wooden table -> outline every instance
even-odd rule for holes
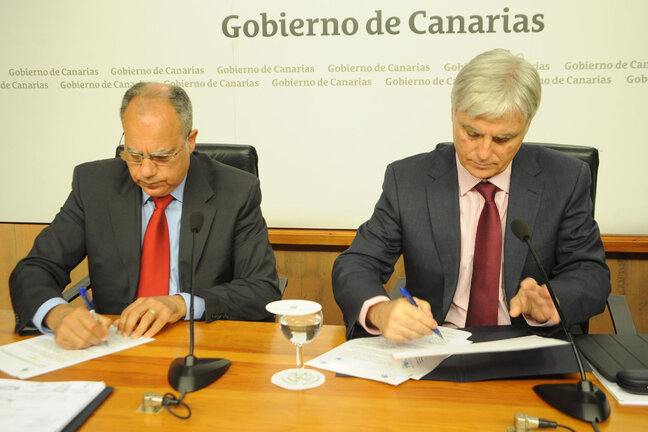
[[[232,360],[232,366],[222,378],[206,388],[186,395],[185,401],[194,412],[189,420],[178,420],[164,410],[157,414],[136,413],[145,392],[165,393],[172,390],[167,381],[168,366],[173,359],[187,355],[188,323],[177,323],[158,334],[154,342],[33,378],[37,381],[81,380],[103,381],[116,389],[81,428],[85,431],[165,431],[169,430],[216,431],[454,431],[506,431],[517,412],[557,421],[580,431],[592,430],[588,424],[559,413],[542,401],[531,388],[540,382],[562,382],[566,380],[509,380],[472,383],[460,383],[429,381],[409,381],[397,386],[355,378],[336,377],[333,372],[323,371],[327,381],[320,387],[304,391],[288,391],[270,383],[271,374],[295,365],[295,349],[284,337],[276,324],[227,321],[221,321],[208,324],[197,323],[195,354],[199,357],[223,357]],[[621,406],[608,394],[612,412],[610,418],[599,426],[601,431],[629,431],[648,430],[648,407]],[[303,349],[306,361],[344,342],[344,328],[340,326],[324,326],[316,340]],[[0,311],[0,345],[22,339],[12,333],[13,317],[11,311]],[[0,379],[10,377],[0,372]]]

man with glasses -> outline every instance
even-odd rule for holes
[[[17,321],[16,332],[31,323],[42,332],[54,332],[58,345],[71,349],[85,348],[107,339],[109,325],[114,324],[121,335],[152,337],[167,324],[188,318],[192,254],[195,262],[195,302],[194,318],[209,321],[220,319],[264,320],[269,318],[264,305],[280,297],[274,256],[268,241],[267,228],[260,209],[261,194],[258,179],[253,175],[217,162],[204,155],[193,153],[198,131],[192,128],[192,106],[187,94],[180,87],[154,83],[138,83],[125,93],[120,112],[124,131],[121,158],[87,163],[75,168],[71,194],[55,219],[37,238],[29,255],[18,263],[10,278],[11,295]],[[91,315],[87,308],[70,305],[61,298],[61,291],[70,282],[69,273],[87,255],[97,315]],[[193,250],[190,218],[193,212],[201,212],[204,220]],[[121,315],[114,323],[104,315]]]

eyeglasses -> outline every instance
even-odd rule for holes
[[[124,136],[123,132],[120,141],[120,147],[123,145],[123,149],[119,153],[120,157],[128,164],[135,165],[139,165],[143,163],[144,159],[150,159],[155,164],[159,166],[169,165],[178,154],[185,148],[186,148],[188,137],[185,140],[183,146],[178,149],[175,153],[157,154],[143,155],[143,154],[126,148],[126,144],[122,144]]]

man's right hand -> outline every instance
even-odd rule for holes
[[[44,318],[45,324],[55,333],[55,340],[58,345],[66,349],[80,349],[100,343],[108,339],[108,329],[112,322],[109,318],[99,315],[96,320],[86,308],[73,306],[68,304],[64,304],[53,307]]]
[[[395,300],[378,303],[368,309],[367,316],[368,325],[372,325],[380,330],[383,336],[392,341],[405,341],[419,338],[423,336],[432,334],[437,325],[432,315],[430,305],[426,301],[416,298],[415,300],[420,309],[413,305],[406,298],[400,298]]]

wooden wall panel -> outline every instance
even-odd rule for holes
[[[8,287],[8,280],[11,272],[17,261],[15,230],[15,225],[11,224],[0,224],[0,309],[12,309],[11,305]]]
[[[611,277],[612,293],[625,296],[636,326],[639,333],[648,334],[648,253],[635,254],[631,253],[608,253],[606,261],[610,269]],[[613,333],[613,327],[607,311],[605,313],[593,318],[590,325],[592,333]]]
[[[45,224],[15,224],[15,231],[16,251],[18,259],[20,259],[28,254],[32,247],[34,240],[38,235],[47,225]]]
[[[277,270],[280,277],[288,278],[288,284],[284,293],[283,299],[306,299],[315,301],[321,304],[323,308],[325,324],[335,324],[342,323],[342,315],[334,300],[330,280],[331,270],[335,259],[341,251],[335,247],[324,247],[300,248],[286,247],[275,248],[275,254],[277,262]]]
[[[304,243],[304,237],[299,237],[298,230],[290,230],[291,236],[271,236],[276,257],[278,274],[289,279],[284,298],[304,298],[320,302],[323,306],[326,324],[343,324],[342,315],[333,298],[331,282],[331,271],[335,258],[347,247],[336,243],[346,242],[349,236],[345,232],[339,233],[316,232],[319,244],[309,245]],[[635,247],[631,252],[608,252],[607,261],[611,271],[612,292],[626,296],[638,330],[642,333],[648,333],[648,255],[641,246],[640,250]],[[42,224],[20,224],[0,223],[0,294],[0,309],[11,309],[8,288],[8,278],[16,263],[28,253],[36,236],[46,225]],[[612,332],[612,326],[607,311],[591,320],[591,332],[596,333]],[[394,274],[385,287],[389,290],[393,285],[397,277],[405,276],[401,258],[396,266]],[[71,277],[72,281],[77,281],[87,274],[87,264],[85,260],[73,273]],[[646,239],[638,238],[641,245],[646,243]],[[291,241],[296,244],[284,244]]]
[[[8,280],[11,272],[19,260],[26,256],[32,248],[34,240],[39,233],[48,225],[46,224],[16,224],[0,223],[0,245],[4,246],[0,248],[0,309],[12,309],[9,294]],[[85,277],[88,273],[87,259],[84,259],[71,273],[71,284]]]
[[[274,250],[277,262],[277,270],[280,277],[288,278],[288,284],[284,293],[283,299],[306,299],[316,301],[323,306],[325,324],[344,324],[341,311],[335,302],[332,289],[331,274],[334,261],[345,248],[341,247],[319,246],[296,246],[274,245]],[[389,292],[398,277],[404,276],[402,257],[396,264],[394,273],[385,286]]]

